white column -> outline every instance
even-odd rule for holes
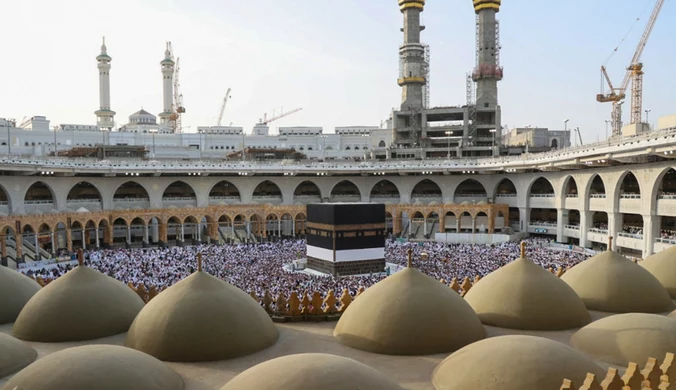
[[[201,223],[199,223],[195,225],[195,226],[197,230],[197,240],[201,242]]]
[[[278,237],[281,237],[281,221],[282,220],[278,219],[277,228],[278,228],[277,233]]]
[[[614,212],[610,212],[608,215],[608,226],[609,236],[613,237],[612,246],[611,250],[616,250],[617,246],[617,240],[618,234],[621,230],[621,226],[623,222],[622,218],[622,214]]]
[[[476,219],[474,216],[472,219],[472,233],[473,235],[476,231]]]
[[[580,236],[579,245],[582,247],[588,247],[588,243],[587,238],[588,234],[588,230],[590,227],[591,223],[592,211],[582,211],[580,214]]]
[[[183,242],[184,242],[184,225],[182,222],[180,225],[180,241]]]
[[[294,238],[296,234],[295,229],[295,219],[293,219],[291,220],[292,224],[292,236],[294,236]]]
[[[35,255],[35,259],[36,261],[39,260],[40,255],[39,253],[38,234],[39,233],[35,233],[34,235]]]
[[[131,244],[131,227],[129,226],[125,227],[127,228],[127,243],[130,244]]]
[[[568,223],[568,217],[567,217],[569,210],[557,209],[557,217],[556,240],[558,243],[562,243],[565,241],[564,236],[564,225]]]
[[[427,235],[427,219],[425,218],[423,218],[423,225],[424,235]]]
[[[144,225],[144,240],[146,244],[149,244],[149,227],[148,225]]]
[[[529,218],[529,209],[527,208],[519,208],[520,220],[520,232],[527,232],[528,228]]]
[[[95,232],[95,245],[97,249],[100,247],[99,238],[99,229],[100,228],[96,227]]]
[[[56,258],[57,249],[56,246],[55,233],[53,232],[51,232],[50,235],[52,247],[52,252]]]
[[[643,227],[643,239],[644,243],[643,258],[645,258],[653,254],[654,249],[655,233],[656,229],[655,228],[656,222],[660,219],[651,215],[644,216],[643,217],[644,226]]]

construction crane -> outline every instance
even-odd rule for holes
[[[222,119],[228,100],[230,96],[231,88],[228,88],[228,89],[223,100],[219,113],[217,120],[217,126],[220,126],[221,124]]]
[[[617,136],[621,135],[622,127],[622,106],[630,80],[632,81],[631,124],[642,123],[642,118],[643,66],[640,59],[665,0],[657,0],[657,1],[641,38],[637,46],[634,54],[621,85],[617,88],[614,87],[607,72],[605,65],[601,67],[602,74],[609,88],[609,92],[605,93],[602,85],[602,92],[597,95],[597,101],[602,103],[609,102],[613,103],[611,118],[612,128],[612,135]]]
[[[180,65],[180,58],[176,58],[173,79],[173,108],[170,120],[171,127],[174,133],[181,133],[182,131],[181,114],[185,113],[185,109],[183,105],[183,96],[180,90],[180,81],[179,77]],[[171,54],[171,59],[174,60],[173,50],[170,41],[168,44],[168,49]]]
[[[267,117],[267,113],[265,114],[264,115],[263,119],[260,119],[259,122],[266,125],[274,121],[285,117],[293,114],[302,110],[302,108],[297,108],[292,110],[291,110],[284,113],[284,112],[281,113],[268,119]]]

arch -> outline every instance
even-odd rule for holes
[[[229,215],[223,214],[225,215],[221,215],[218,220],[219,225],[222,224],[228,224],[232,223],[232,221]]]
[[[278,185],[273,182],[269,180],[264,180],[257,185],[253,191],[252,196],[255,199],[282,199],[282,193]]]
[[[400,199],[400,192],[397,186],[389,180],[381,180],[374,184],[370,192],[370,199],[379,198],[385,198]]]
[[[431,211],[427,216],[426,218],[429,219],[437,219],[439,218],[439,214],[437,212],[433,211]]]
[[[53,203],[56,197],[55,197],[53,189],[45,183],[41,181],[36,181],[28,188],[25,194],[24,199],[24,203],[28,204],[35,203],[47,203],[51,202]]]
[[[50,225],[46,223],[42,223],[39,227],[38,229],[38,233],[50,233],[51,231]]]
[[[496,197],[516,197],[518,194],[517,189],[513,182],[508,178],[503,178],[496,184],[495,191]]]
[[[472,179],[466,179],[459,184],[456,188],[454,194],[454,198],[487,198],[487,193],[485,187],[481,183],[476,180]]]
[[[93,203],[97,203],[99,208],[101,207],[102,197],[100,190],[96,186],[89,182],[85,181],[81,181],[72,187],[68,193],[66,201],[67,206],[72,205],[74,210],[78,209],[79,204],[91,209]]]
[[[379,148],[385,148],[386,146],[386,144],[384,140],[380,140],[379,144],[378,145]]]
[[[422,212],[421,211],[417,211],[413,214],[412,219],[423,219],[425,218]]]
[[[11,209],[11,201],[9,197],[8,193],[4,186],[0,183],[0,212],[4,212],[5,214],[9,214]]]
[[[183,223],[186,224],[190,223],[192,224],[196,224],[198,223],[198,219],[194,216],[190,215],[185,217]]]
[[[622,214],[622,226],[621,231],[618,235],[622,236],[639,239],[643,239],[643,229],[644,225],[643,216],[639,214]]]
[[[302,212],[295,214],[294,222],[295,226],[295,231],[297,236],[303,236],[305,235],[306,223],[306,214]]]
[[[556,227],[558,215],[556,209],[542,208],[535,208],[530,211],[530,215],[529,224],[534,225],[538,225],[551,226]]]
[[[676,169],[669,167],[671,168],[665,168],[656,179],[654,185],[652,192],[657,199],[676,199]]]
[[[588,192],[590,197],[594,197],[605,198],[606,194],[606,188],[603,180],[600,175],[595,173],[589,182],[588,187],[589,185]]]
[[[136,217],[130,222],[130,226],[144,226],[146,225],[146,221],[140,217]]]
[[[113,221],[113,225],[114,227],[121,226],[125,226],[125,228],[128,224],[126,220],[124,218],[120,217]]]
[[[592,227],[599,230],[604,231],[607,235],[608,231],[608,215],[606,212],[598,211],[597,211],[592,214]]]
[[[551,148],[553,149],[557,149],[558,147],[558,139],[554,138],[553,140],[552,138],[551,144]]]
[[[566,197],[578,197],[579,192],[578,189],[577,183],[574,177],[570,175],[565,179],[564,190],[564,192]]]
[[[443,198],[442,191],[438,184],[432,180],[428,179],[423,179],[416,184],[412,190],[411,194],[411,198],[413,201],[418,200],[421,198],[426,199],[431,201],[435,199],[439,199]]]
[[[183,181],[179,180],[173,182],[166,187],[163,193],[162,200],[183,199],[187,198],[192,199],[196,199],[196,194],[193,188],[188,184]]]
[[[230,182],[226,180],[222,180],[213,185],[209,193],[209,199],[218,201],[219,200],[232,200],[241,201],[241,194],[237,186]]]
[[[534,181],[530,184],[528,192],[529,196],[531,197],[535,196],[540,197],[554,197],[555,193],[554,189],[550,181],[544,177],[539,177]]]
[[[318,186],[313,182],[309,180],[305,180],[297,185],[294,191],[293,196],[293,202],[308,203],[321,201],[321,192]]]
[[[574,226],[580,226],[580,212],[577,210],[572,209],[574,210],[568,210],[568,220],[567,225]]]
[[[128,181],[119,185],[115,190],[113,197],[113,201],[122,200],[149,200],[149,196],[147,191],[145,187],[137,182],[133,181]]]
[[[616,185],[614,199],[618,199],[625,198],[632,199],[641,198],[641,191],[640,184],[635,174],[630,171],[625,171],[620,177]]]
[[[359,189],[352,181],[348,180],[343,180],[334,185],[329,196],[332,201],[343,200],[361,200],[361,193]]]

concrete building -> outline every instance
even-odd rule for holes
[[[420,34],[424,27],[420,25],[420,14],[424,9],[424,0],[400,0],[399,4],[404,17],[404,43],[400,49],[400,76],[398,82],[402,89],[402,101],[400,110],[393,113],[393,138],[394,146],[391,153],[394,158],[409,158],[487,156],[500,154],[500,141],[498,133],[501,128],[501,114],[498,98],[497,82],[503,78],[503,69],[499,64],[499,24],[495,17],[500,7],[500,0],[478,0],[473,2],[476,15],[476,66],[468,83],[468,98],[465,105],[429,108],[429,47],[421,43]],[[476,85],[476,98],[474,94],[473,81]]]
[[[537,128],[526,127],[524,128],[513,128],[507,133],[502,135],[502,145],[509,147],[528,147],[529,150],[534,151],[538,150],[542,151],[551,149],[566,148],[571,147],[570,136],[570,130],[553,131],[546,128]]]

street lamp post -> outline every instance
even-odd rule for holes
[[[11,144],[10,129],[9,122],[6,122],[7,130],[7,139],[8,151],[8,155],[11,155]]]
[[[450,141],[452,133],[452,131],[446,131],[445,133],[447,136],[447,142],[448,140],[447,149],[447,159],[449,160],[451,159],[450,150]]]
[[[564,119],[564,131],[567,135],[568,130],[567,129],[567,125],[570,119],[566,119],[565,121]],[[568,133],[568,140],[570,141],[570,136]],[[570,142],[569,143],[570,146]]]
[[[649,112],[650,114],[651,110],[652,109],[647,109],[645,110],[646,116],[646,125],[647,123],[650,130]]]
[[[606,128],[605,127],[606,132],[605,136],[607,141],[608,137],[608,127],[611,121],[609,120],[605,120]]]

